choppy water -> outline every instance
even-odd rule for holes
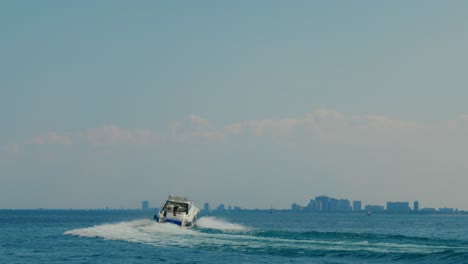
[[[59,211],[37,210],[35,211],[0,211],[0,263],[197,263],[201,262],[216,263],[283,263],[287,262],[296,263],[468,263],[468,216],[452,215],[374,215],[370,217],[363,214],[315,214],[284,212],[243,212],[201,216],[195,229],[185,229],[169,224],[158,224],[151,220],[152,212],[135,210],[101,211]]]

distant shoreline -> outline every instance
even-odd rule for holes
[[[343,214],[350,215],[366,215],[366,211],[363,210],[359,212],[352,211],[348,212],[318,212],[300,211],[296,211],[289,209],[241,209],[239,210],[223,210],[225,211],[218,210],[202,211],[203,214],[228,214],[233,213],[252,212],[275,213],[284,213],[286,212],[298,214],[323,215],[332,215],[336,214],[343,215]],[[9,211],[108,211],[106,212],[115,211],[124,211],[147,212],[155,212],[159,210],[159,208],[140,209],[138,208],[78,208],[80,209],[72,208],[32,208],[28,209],[6,208],[2,208],[0,212]],[[398,212],[387,212],[375,212],[371,214],[376,215],[468,215],[468,211],[460,211],[451,213],[435,212],[410,212],[406,213]]]

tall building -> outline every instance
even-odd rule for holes
[[[407,202],[387,202],[387,211],[393,213],[408,213],[410,210],[409,203]]]
[[[145,201],[142,201],[142,207],[141,205],[142,210],[148,210],[149,208],[149,203],[146,199]]]
[[[330,198],[327,196],[322,195],[315,198],[315,211],[322,212],[328,212],[330,207]]]
[[[439,213],[446,214],[450,214],[454,213],[454,209],[452,208],[439,208]]]
[[[209,211],[209,204],[210,203],[206,202],[204,204],[204,209],[203,210],[207,212]]]
[[[413,208],[414,211],[419,211],[419,202],[418,201],[414,201]]]
[[[362,202],[360,201],[353,201],[353,210],[354,212],[358,212],[362,210]]]
[[[332,212],[349,212],[351,207],[350,205],[350,201],[346,199],[338,199],[330,198],[329,203],[329,211]]]
[[[305,211],[312,212],[316,210],[315,203],[316,202],[312,199],[311,199],[307,206],[304,209]]]
[[[437,210],[434,208],[423,208],[419,211],[422,213],[429,214],[433,214],[437,213]]]
[[[294,202],[291,206],[291,211],[301,211],[302,209],[303,208],[299,205],[295,203]]]
[[[365,208],[366,211],[369,212],[373,213],[384,212],[385,210],[384,206],[378,205],[366,205]]]
[[[216,210],[219,211],[225,211],[225,206],[222,202],[217,208]]]

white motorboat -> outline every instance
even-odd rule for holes
[[[194,202],[189,200],[185,197],[179,197],[170,195],[168,199],[164,205],[158,213],[154,215],[154,220],[160,223],[172,223],[178,225],[182,227],[192,227],[196,224],[197,216],[200,211],[198,207],[194,203]]]

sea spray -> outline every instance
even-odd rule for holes
[[[151,220],[145,219],[122,222],[115,223],[103,224],[85,228],[75,229],[64,232],[65,235],[69,235],[92,238],[102,238],[106,240],[117,240],[162,246],[196,247],[200,243],[212,245],[224,245],[231,239],[220,234],[216,235],[202,232],[199,230],[208,229],[214,229],[224,231],[234,231],[247,230],[247,228],[241,225],[232,223],[212,217],[203,217],[196,221],[202,224],[196,229],[183,228],[173,224],[167,223],[161,224]]]
[[[231,223],[225,220],[216,218],[217,217],[202,217],[197,221],[197,225],[195,225],[199,228],[214,229],[226,231],[241,231],[248,230],[247,228],[239,224]]]
[[[369,240],[359,240],[355,238],[349,239],[340,233],[329,232],[325,237],[319,232],[313,232],[266,230],[250,229],[245,226],[214,217],[201,217],[197,223],[198,228],[192,229],[182,228],[172,224],[160,224],[148,219],[130,221],[99,225],[66,231],[65,235],[70,235],[93,238],[102,238],[108,240],[118,240],[146,244],[158,247],[164,247],[193,248],[229,252],[234,251],[252,254],[271,254],[281,256],[288,256],[295,252],[301,252],[300,255],[313,256],[320,254],[333,254],[352,255],[358,252],[369,254],[429,254],[448,250],[466,252],[467,247],[440,246],[416,243],[418,241],[405,241],[405,243],[390,243],[384,241],[389,239]]]
[[[153,244],[163,240],[159,238],[165,238],[165,241],[171,241],[171,238],[178,237],[184,235],[192,235],[196,234],[194,231],[171,224],[160,224],[148,219],[144,219],[140,220],[135,220],[131,221],[108,224],[97,225],[92,227],[70,230],[65,232],[64,234],[84,237],[98,237],[110,240],[120,240],[132,242],[148,243]]]

